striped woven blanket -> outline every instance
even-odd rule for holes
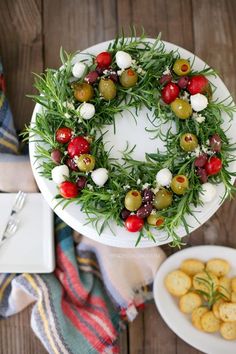
[[[99,267],[94,255],[81,252],[76,255],[71,229],[57,217],[55,221],[56,239],[56,251],[57,263],[54,274],[41,275],[23,274],[19,275],[13,274],[0,274],[0,316],[8,316],[20,311],[31,303],[36,301],[32,311],[31,325],[35,333],[40,339],[49,353],[118,353],[117,334],[120,327],[119,313],[108,297],[100,278]],[[94,277],[94,270],[98,273]],[[83,268],[86,263],[87,269]]]
[[[13,123],[12,116],[10,109],[9,104],[5,96],[5,90],[6,86],[3,74],[3,70],[2,65],[0,60],[0,151],[3,153],[17,153],[18,151],[18,139],[17,139]]]

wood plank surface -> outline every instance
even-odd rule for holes
[[[0,54],[3,60],[7,79],[9,96],[17,127],[22,128],[24,124],[30,120],[33,104],[30,100],[25,98],[25,94],[32,92],[32,71],[39,73],[46,67],[56,67],[60,64],[59,57],[59,51],[61,46],[69,51],[85,48],[96,43],[112,38],[123,28],[128,36],[130,26],[135,25],[139,34],[143,26],[147,34],[152,38],[161,32],[163,39],[179,45],[195,53],[210,65],[217,69],[235,99],[236,97],[236,47],[235,42],[236,24],[235,20],[236,12],[236,0],[230,0],[79,0],[1,0],[0,43]],[[120,336],[121,353],[142,354],[196,354],[200,352],[190,346],[177,337],[166,325],[160,316],[154,304],[150,303],[137,317]],[[6,320],[0,320],[0,354],[45,354],[45,350],[30,328],[30,308],[23,312]],[[212,218],[200,228],[185,239],[187,247],[202,244],[221,244],[236,247],[236,239],[235,235],[236,225],[236,200],[226,202]],[[175,251],[165,246],[165,250],[169,254]]]
[[[23,0],[19,1],[5,0],[1,1],[0,14],[1,12],[0,28],[0,55],[2,58],[7,80],[7,89],[10,102],[15,119],[16,128],[21,130],[24,125],[30,121],[32,110],[34,105],[31,100],[26,98],[26,94],[33,93],[33,77],[32,72],[41,73],[43,68],[42,55],[42,12],[40,0]]]
[[[59,55],[60,47],[63,47],[65,50],[73,52],[79,49],[84,49],[92,45],[108,39],[112,39],[116,34],[116,1],[112,0],[111,1],[81,0],[79,2],[76,0],[69,0],[65,2],[65,0],[45,0],[43,13],[44,19],[44,26],[43,30],[44,34],[44,61],[45,67],[57,67],[60,63]]]
[[[47,352],[39,340],[34,334],[30,326],[31,308],[26,309],[17,315],[11,317],[5,320],[0,320],[0,353],[3,354],[46,354]]]

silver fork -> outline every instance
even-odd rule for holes
[[[26,197],[26,193],[25,193],[21,191],[19,191],[17,195],[13,206],[11,212],[10,216],[11,216],[19,212],[23,207]]]
[[[11,211],[10,216],[8,220],[7,224],[0,239],[0,247],[4,241],[5,242],[7,238],[11,236],[16,232],[18,225],[18,220],[12,218],[12,216],[18,213],[23,207],[26,197],[26,193],[19,191],[17,195]]]
[[[10,219],[7,224],[1,239],[0,244],[0,248],[5,242],[5,241],[9,239],[9,238],[15,234],[18,228],[19,220],[17,219]]]

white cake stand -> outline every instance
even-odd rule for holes
[[[120,151],[124,149],[128,140],[131,147],[136,144],[136,147],[133,157],[140,160],[144,159],[145,152],[154,152],[158,146],[163,151],[163,141],[150,140],[150,133],[146,132],[145,127],[152,127],[146,115],[149,112],[144,108],[139,111],[138,115],[137,124],[128,112],[123,112],[123,116],[116,116],[116,136],[113,132],[113,127],[107,127],[103,130],[109,130],[105,137],[107,144],[107,148],[113,146],[112,154],[116,157],[120,157]],[[107,227],[99,236],[92,224],[87,224],[86,215],[80,209],[79,205],[73,203],[64,209],[60,205],[54,210],[61,219],[75,230],[92,239],[107,245],[118,247],[133,248],[138,237],[138,233],[130,233],[123,227],[118,226],[112,221],[110,225],[114,233]],[[31,137],[29,146],[31,163],[34,175],[39,188],[49,205],[54,208],[57,203],[54,198],[58,191],[56,185],[39,174],[39,164],[35,157],[35,151],[36,145]],[[221,204],[221,199],[224,194],[224,187],[222,183],[217,186],[217,195],[214,200],[203,207],[194,208],[194,213],[198,221],[192,216],[185,218],[190,226],[190,231],[194,231],[203,224],[217,211]],[[202,70],[206,65],[206,63],[188,51],[171,43],[164,42],[166,51],[179,50],[180,56],[194,62],[194,70]],[[152,247],[171,242],[165,231],[155,230],[156,243],[144,237],[139,243],[138,247]],[[218,98],[223,99],[231,95],[221,79],[218,76],[210,80],[217,88],[214,94],[214,99]],[[227,136],[235,142],[236,120],[236,114],[230,123],[228,118],[225,114],[224,119],[224,129],[228,129]],[[110,42],[110,40],[93,46],[83,52],[96,55],[101,52],[106,50]],[[32,117],[32,123],[35,123],[36,115],[42,109],[40,105],[36,104]],[[181,225],[175,232],[181,237],[186,236],[186,229]],[[236,160],[230,164],[230,171],[236,171]],[[147,41],[154,42],[154,38]]]

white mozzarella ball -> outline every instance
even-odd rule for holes
[[[190,96],[190,100],[192,108],[194,111],[199,112],[203,110],[207,107],[208,103],[208,100],[206,96],[202,94],[198,93],[199,94],[192,95]]]
[[[52,169],[51,174],[52,180],[57,184],[59,184],[65,181],[69,176],[69,169],[67,165],[59,165],[61,166],[57,166]]]
[[[166,186],[170,185],[172,178],[172,174],[168,168],[164,168],[162,169],[157,173],[156,177],[156,181],[158,184],[158,185],[162,186]]]
[[[202,190],[200,192],[200,196],[199,194],[200,200],[204,203],[208,203],[212,201],[215,198],[216,194],[216,186],[211,183],[207,182],[202,185]]]
[[[118,51],[116,54],[116,62],[119,68],[121,69],[125,69],[130,67],[132,63],[132,57],[127,53],[123,51]]]
[[[78,108],[78,112],[79,112],[81,117],[84,119],[88,120],[92,118],[94,116],[95,112],[95,107],[94,105],[90,103],[85,102],[81,104]]]
[[[75,78],[81,78],[85,73],[86,69],[86,65],[84,63],[80,62],[76,62],[73,67],[72,69],[72,73]]]
[[[98,168],[91,173],[91,177],[93,181],[97,186],[101,187],[105,184],[108,179],[108,170],[105,168]]]

